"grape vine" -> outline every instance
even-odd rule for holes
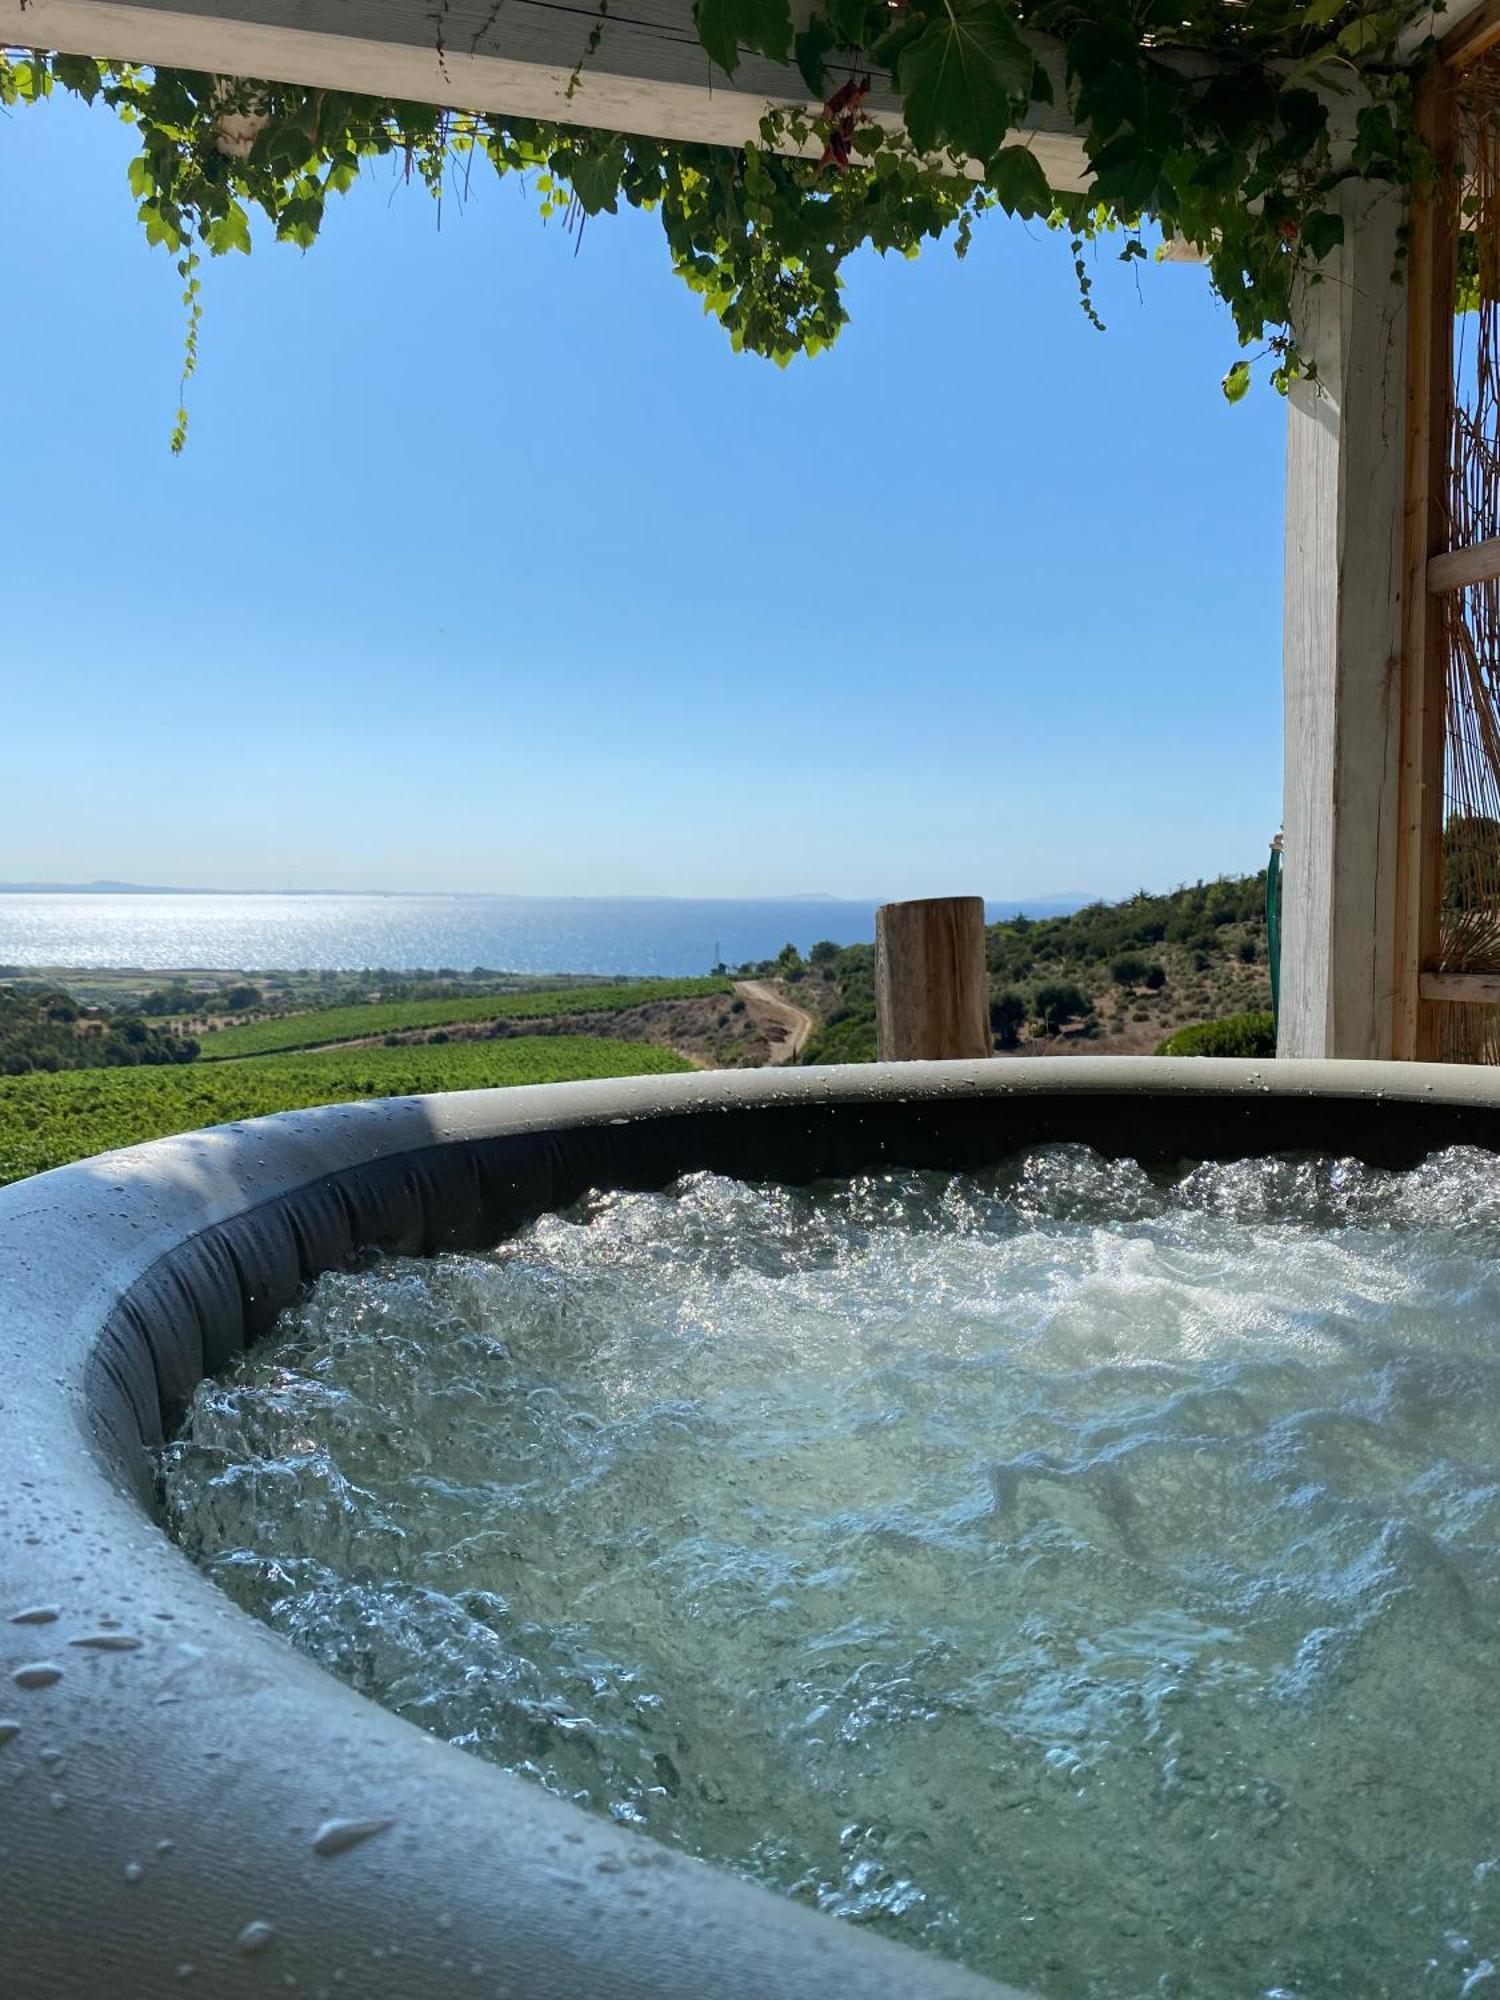
[[[588,218],[630,206],[659,216],[672,265],[740,348],[782,363],[828,346],[845,322],[841,269],[859,248],[906,255],[947,237],[961,255],[987,209],[1044,220],[1065,234],[1091,315],[1085,243],[1114,231],[1125,259],[1147,256],[1146,224],[1197,249],[1245,347],[1260,346],[1278,388],[1303,368],[1289,324],[1293,287],[1340,243],[1339,186],[1352,178],[1412,185],[1425,169],[1411,126],[1413,71],[1400,57],[1399,37],[1419,7],[1352,0],[817,0],[807,27],[795,30],[789,0],[695,0],[696,28],[710,58],[731,74],[746,49],[799,68],[813,109],[767,115],[759,141],[739,151],[380,99],[57,54],[0,52],[0,104],[35,104],[60,91],[109,107],[139,135],[129,180],[145,235],[175,259],[187,318],[184,391],[198,354],[203,259],[250,251],[257,211],[280,241],[307,248],[317,240],[330,196],[348,191],[367,162],[383,158],[435,195],[478,164],[529,179],[542,213]],[[1087,194],[1055,190],[1018,131],[1036,107],[1060,99],[1081,137],[1093,177]],[[903,108],[904,132],[867,115],[861,76],[887,74]],[[586,118],[588,59],[609,25],[604,5],[581,43],[568,106]],[[1249,388],[1252,359],[1241,356],[1223,378],[1232,401]],[[832,57],[856,80],[835,87]],[[186,436],[185,408],[178,412],[173,448]]]

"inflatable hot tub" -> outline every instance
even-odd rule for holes
[[[688,1076],[478,1092],[322,1109],[214,1129],[90,1160],[0,1190],[0,1991],[7,2000],[150,2000],[176,1991],[527,2000],[827,2000],[993,1995],[1005,1989],[808,1911],[595,1818],[421,1733],[332,1680],[220,1595],[156,1525],[151,1452],[178,1423],[195,1384],[264,1332],[312,1278],[370,1248],[419,1254],[487,1244],[591,1187],[660,1187],[690,1169],[792,1183],[879,1165],[978,1167],[1040,1140],[1074,1140],[1150,1162],[1314,1149],[1400,1166],[1451,1143],[1500,1150],[1500,1076],[1440,1067],[1072,1058]]]

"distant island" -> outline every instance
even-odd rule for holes
[[[137,884],[111,880],[100,880],[86,883],[28,882],[0,883],[0,893],[19,894],[62,894],[81,893],[159,894],[182,893],[163,886]]]

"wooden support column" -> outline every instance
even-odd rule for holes
[[[877,1055],[881,1061],[986,1057],[992,1053],[982,897],[914,900],[881,906],[876,917],[876,977]]]
[[[1346,235],[1297,303],[1296,330],[1318,376],[1293,387],[1288,414],[1284,644],[1285,704],[1285,836],[1279,1053],[1288,1056],[1379,1058],[1393,1055],[1397,865],[1407,294],[1397,262],[1402,200],[1394,191],[1350,181],[1338,197]]]
[[[1434,184],[1418,190],[1412,204],[1408,256],[1410,294],[1406,423],[1407,474],[1403,526],[1403,648],[1393,1055],[1402,1060],[1428,1060],[1436,1053],[1433,999],[1424,981],[1439,960],[1448,649],[1444,592],[1481,580],[1497,551],[1488,543],[1451,555],[1447,490],[1453,402],[1453,325],[1457,220],[1451,177],[1454,149],[1453,72],[1440,62],[1423,78],[1417,105],[1417,128],[1439,168]]]

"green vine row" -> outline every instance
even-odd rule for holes
[[[386,158],[436,197],[477,165],[529,179],[542,213],[575,221],[632,206],[659,216],[673,267],[741,348],[783,363],[826,347],[845,324],[841,269],[861,247],[908,256],[947,236],[961,255],[987,209],[1043,220],[1065,233],[1091,317],[1086,243],[1116,230],[1126,259],[1146,256],[1146,223],[1197,248],[1246,348],[1259,346],[1280,389],[1304,368],[1289,326],[1292,290],[1342,239],[1338,186],[1349,177],[1411,185],[1425,169],[1412,129],[1412,74],[1398,59],[1398,38],[1417,6],[1326,0],[820,0],[806,28],[794,30],[789,0],[696,0],[697,31],[710,57],[731,74],[746,50],[798,66],[817,111],[767,118],[759,143],[736,151],[291,86],[42,53],[0,55],[0,104],[37,103],[60,91],[112,108],[140,137],[129,180],[147,237],[175,258],[187,320],[183,391],[197,361],[203,258],[251,251],[251,215],[259,211],[281,241],[305,248],[316,242],[330,196],[348,191],[367,162]],[[1032,150],[1009,135],[1060,90],[1083,141],[1093,178],[1087,196],[1053,190]],[[903,110],[904,133],[865,115],[862,66],[890,75]],[[579,50],[575,102],[587,113],[587,63],[607,25],[606,0]],[[1252,360],[1241,356],[1223,377],[1231,401],[1247,392]],[[856,77],[835,90],[829,63],[837,56]],[[172,436],[179,451],[187,429],[183,407]]]

